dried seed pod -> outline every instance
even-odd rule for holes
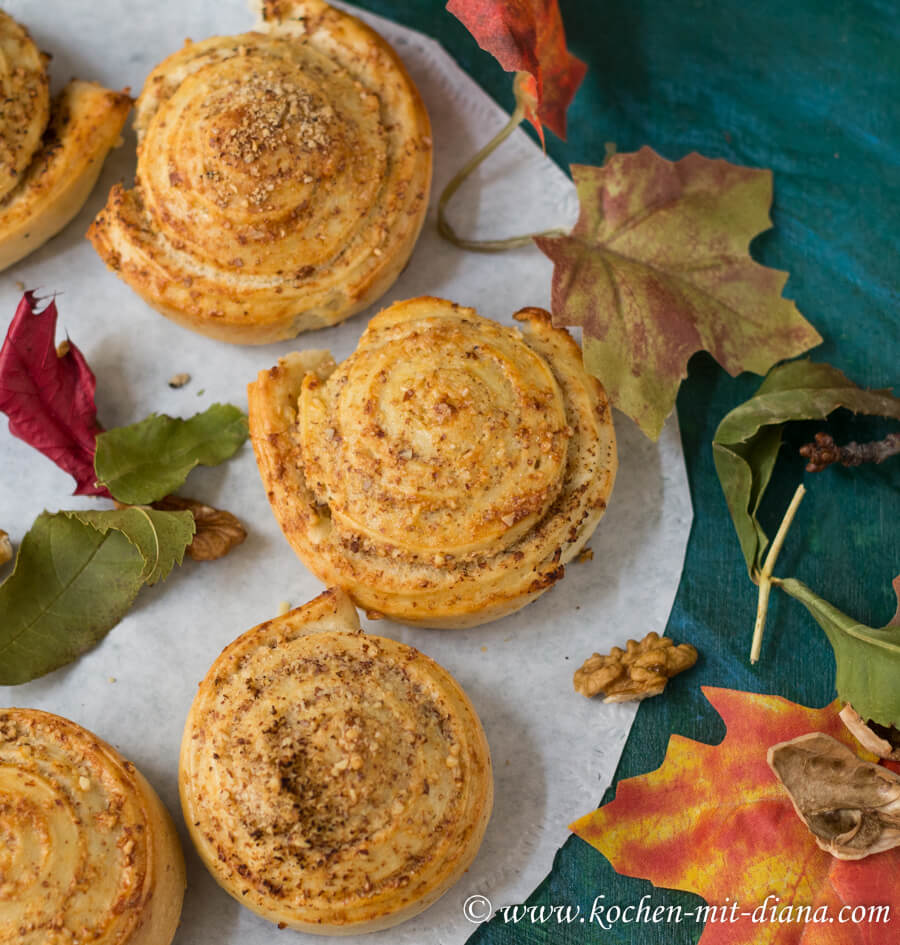
[[[812,733],[772,746],[767,753],[768,763],[786,789],[797,813],[813,834],[819,847],[839,859],[854,860],[900,846],[900,776],[882,766],[863,761],[849,748],[831,736],[821,733]]]
[[[614,646],[606,656],[595,653],[575,672],[573,682],[576,691],[588,697],[603,693],[605,702],[637,701],[662,693],[669,678],[693,666],[698,657],[697,649],[688,644],[675,645],[669,637],[661,637],[655,632],[650,632],[640,641],[628,640],[625,650]]]
[[[896,761],[900,761],[900,733],[894,728],[885,727],[863,719],[850,704],[846,704],[839,715],[845,725],[863,747],[879,757]]]

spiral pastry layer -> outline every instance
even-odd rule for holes
[[[35,709],[0,709],[0,943],[8,945],[71,945],[81,941],[106,945],[169,945],[179,920],[185,884],[185,870],[180,847],[171,819],[151,787],[130,762],[124,761],[115,750],[73,722]]]
[[[117,143],[131,104],[130,96],[75,78],[51,102],[45,56],[40,53],[25,29],[0,10],[0,226],[0,272],[42,245],[60,230],[78,213],[95,185],[107,153]]]
[[[280,525],[301,559],[323,581],[343,587],[361,608],[405,622],[440,627],[472,626],[517,610],[555,583],[564,573],[564,564],[580,551],[604,512],[616,471],[615,440],[607,401],[601,385],[584,371],[579,346],[539,308],[516,313],[522,330],[497,324],[451,302],[427,297],[394,304],[371,320],[354,354],[338,366],[324,351],[289,355],[249,386],[250,427],[261,475]]]
[[[49,86],[45,58],[36,46],[25,28],[0,10],[0,93],[3,106],[0,121],[0,199],[4,198],[17,184],[39,146],[50,115]]]
[[[271,921],[304,931],[341,935],[386,928],[417,914],[438,898],[468,868],[480,845],[492,807],[493,785],[489,752],[481,724],[465,693],[445,670],[412,647],[361,632],[353,604],[336,588],[284,616],[252,628],[223,651],[201,684],[186,723],[181,755],[180,785],[185,818],[202,860],[220,884],[239,901]]]
[[[432,153],[429,121],[418,93],[393,49],[366,25],[318,0],[266,3],[262,31],[188,44],[152,71],[136,106],[139,141],[137,181],[132,191],[116,186],[88,234],[103,260],[159,311],[191,329],[223,340],[244,343],[267,343],[342,320],[369,305],[393,283],[411,253],[427,209]]]

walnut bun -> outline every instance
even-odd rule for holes
[[[580,348],[564,329],[554,328],[546,311],[529,307],[515,314],[521,328],[503,326],[449,301],[426,297],[394,304],[372,319],[355,352],[338,366],[325,351],[303,351],[288,355],[249,386],[250,428],[261,476],[280,526],[303,563],[326,584],[341,586],[366,611],[418,626],[469,627],[512,613],[536,598],[563,576],[565,564],[578,554],[600,521],[613,485],[617,461],[611,413],[603,388],[583,367]]]
[[[76,79],[71,80],[54,99],[50,99],[46,57],[38,49],[25,28],[0,9],[0,227],[0,271],[11,266],[48,241],[76,216],[92,191],[109,150],[116,145],[132,103],[128,94],[109,90],[95,83]]]
[[[410,646],[361,632],[355,609],[346,594],[333,588],[299,609],[249,630],[223,651],[202,681],[187,720],[181,750],[180,784],[185,820],[201,858],[219,884],[240,902],[280,927],[325,934],[348,934],[384,929],[416,915],[442,895],[468,868],[479,848],[492,809],[493,783],[489,751],[479,719],[462,689],[444,669]]]
[[[418,93],[397,54],[379,35],[355,18],[316,0],[267,0],[258,31],[188,43],[150,72],[136,106],[138,165],[134,188],[114,187],[88,234],[101,258],[155,309],[184,326],[224,342],[266,344],[341,321],[372,304],[392,285],[409,258],[426,214],[431,176],[432,146],[429,119]]]
[[[169,945],[177,929],[185,888],[185,870],[180,844],[169,814],[147,781],[109,745],[72,721],[36,709],[0,708],[0,944],[5,945]]]

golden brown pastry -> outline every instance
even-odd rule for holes
[[[107,744],[72,721],[39,710],[14,708],[0,710],[0,944],[10,945],[71,945],[81,942],[97,945],[169,945],[178,925],[185,885],[185,869],[178,837],[167,811],[144,777]]]
[[[516,313],[521,330],[480,318],[473,309],[426,297],[394,304],[372,319],[353,355],[337,366],[326,351],[307,351],[288,355],[249,386],[250,430],[263,482],[278,521],[301,560],[324,582],[343,587],[361,608],[404,622],[433,627],[467,627],[501,617],[523,607],[562,577],[565,563],[578,554],[601,518],[613,485],[617,461],[610,409],[601,385],[584,370],[579,347],[564,329],[554,328],[546,311],[530,308]]]
[[[333,588],[304,606],[246,632],[222,652],[201,684],[187,720],[181,752],[180,785],[185,819],[201,858],[218,882],[239,901],[279,926],[326,934],[346,934],[386,928],[412,917],[439,898],[469,866],[480,845],[492,807],[493,785],[489,751],[479,719],[464,692],[446,670],[410,646],[360,632],[355,609],[346,594]]]
[[[135,109],[139,142],[137,184],[131,191],[117,185],[88,233],[100,256],[152,306],[186,327],[221,340],[250,344],[271,342],[341,321],[375,301],[396,279],[411,253],[427,209],[432,154],[429,119],[415,87],[393,49],[364,23],[317,0],[269,0],[260,31],[188,44],[161,64],[149,75]]]
[[[0,91],[4,105],[0,115],[0,271],[20,260],[61,230],[79,212],[94,186],[108,151],[117,143],[132,101],[126,94],[110,91],[94,83],[72,80],[52,102],[49,98],[46,61],[22,26],[0,10]]]

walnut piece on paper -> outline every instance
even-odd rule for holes
[[[605,703],[641,700],[662,693],[669,679],[694,665],[698,657],[697,649],[688,644],[675,645],[669,637],[661,637],[655,632],[650,632],[639,642],[629,639],[624,650],[614,646],[608,655],[593,654],[574,674],[573,684],[576,691],[588,697],[603,693]]]
[[[0,530],[0,568],[13,558],[13,549],[12,544],[7,532],[1,529]]]
[[[768,750],[767,761],[787,791],[798,815],[812,832],[819,847],[839,859],[854,860],[900,846],[900,776],[883,766],[864,761],[852,750],[831,736],[816,732],[774,745]]]
[[[190,382],[191,378],[190,374],[185,372],[181,372],[173,375],[167,382],[169,387],[173,389],[180,389]]]
[[[247,533],[240,521],[230,512],[212,507],[193,499],[174,495],[170,495],[152,504],[154,508],[163,511],[177,511],[188,510],[192,512],[196,525],[196,532],[187,552],[192,559],[198,561],[206,561],[215,560],[222,557],[245,540]]]

